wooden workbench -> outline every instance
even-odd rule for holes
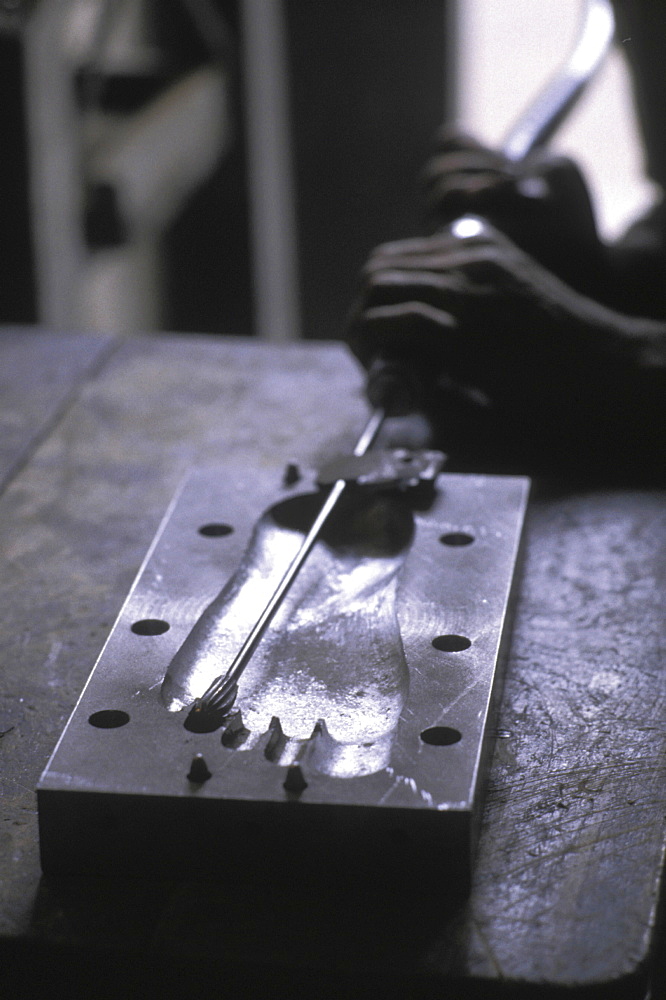
[[[347,996],[382,995],[643,997],[660,940],[655,927],[665,835],[663,579],[666,562],[666,503],[658,491],[538,487],[530,509],[525,563],[473,888],[467,902],[450,902],[445,885],[423,887],[422,898],[394,899],[394,913],[381,912],[382,934],[368,930],[352,896],[349,925],[332,928],[308,893],[279,893],[270,885],[233,901],[215,882],[98,880],[44,881],[39,870],[35,784],[114,620],[173,491],[189,466],[244,456],[249,465],[276,451],[306,461],[352,442],[365,417],[361,375],[340,344],[306,344],[280,348],[233,338],[167,336],[119,339],[6,328],[0,339],[0,996],[34,996],[79,996],[190,995]],[[367,922],[377,928],[377,915],[368,901]]]

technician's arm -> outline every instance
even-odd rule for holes
[[[362,292],[354,312],[350,333],[351,348],[366,365],[378,357],[394,361],[418,388],[420,401],[440,431],[441,443],[456,459],[479,468],[548,472],[556,470],[644,479],[664,479],[664,402],[666,398],[666,323],[620,313],[573,289],[489,225],[483,223],[476,234],[460,239],[449,227],[431,237],[388,244],[377,249],[366,265]]]

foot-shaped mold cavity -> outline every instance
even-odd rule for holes
[[[303,744],[325,728],[325,739],[318,738],[309,763],[321,772],[346,778],[375,772],[388,764],[393,735],[408,690],[408,675],[396,613],[397,575],[406,556],[413,534],[412,511],[396,496],[377,494],[345,496],[330,518],[240,679],[234,719],[229,718],[222,742],[231,749],[249,750],[278,718],[284,745],[278,756],[280,764],[306,749]],[[321,494],[305,494],[273,506],[260,518],[236,573],[200,617],[168,668],[162,687],[162,698],[168,710],[179,711],[201,697],[215,678],[225,673],[293,558],[323,502]]]

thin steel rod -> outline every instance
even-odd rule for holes
[[[566,115],[576,102],[604,60],[610,48],[615,32],[614,12],[610,0],[587,0],[584,7],[582,25],[574,48],[565,63],[521,116],[508,135],[502,147],[505,154],[511,161],[518,162],[548,141]]]
[[[198,706],[199,710],[218,710],[232,706],[235,700],[237,683],[250,660],[257,646],[315,544],[326,522],[337,504],[347,485],[345,479],[339,479],[333,485],[326,500],[293,559],[269,600],[225,674],[215,679],[199,701]],[[375,409],[353,450],[354,456],[362,456],[367,452],[376,439],[385,417],[384,409]]]

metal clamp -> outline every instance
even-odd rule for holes
[[[410,450],[402,449],[377,449],[360,456],[343,456],[333,460],[324,466],[317,475],[317,483],[321,486],[328,486],[339,480],[365,487],[397,487],[404,488],[416,486],[424,482],[433,483],[446,461],[446,457],[441,451],[427,450]]]

